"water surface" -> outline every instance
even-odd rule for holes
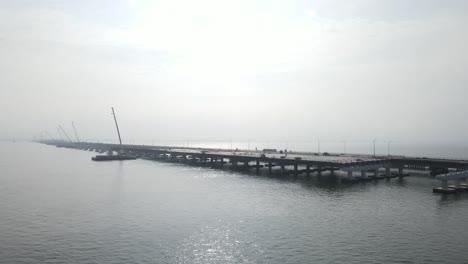
[[[455,263],[468,263],[468,195],[441,196],[430,192],[434,182],[431,178],[419,177],[355,184],[335,184],[327,181],[260,176],[141,160],[117,162],[91,162],[92,152],[58,148],[32,143],[0,143],[0,263]]]

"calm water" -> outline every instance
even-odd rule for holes
[[[141,160],[97,163],[89,160],[94,153],[53,147],[30,143],[0,143],[0,263],[457,263],[468,263],[468,195],[443,196],[432,194],[431,188],[434,183],[430,178],[417,177],[363,184],[337,185],[313,179],[308,180],[250,175]]]

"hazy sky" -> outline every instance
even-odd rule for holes
[[[58,123],[71,132],[71,121],[75,122],[81,137],[86,139],[114,139],[115,133],[110,107],[116,108],[124,140],[303,140],[365,140],[374,138],[400,140],[439,140],[468,141],[468,1],[432,0],[304,0],[222,1],[218,0],[116,1],[0,0],[0,138],[31,137],[46,130],[55,136]]]

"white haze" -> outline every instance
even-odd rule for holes
[[[401,141],[444,141],[467,142],[468,128],[468,70],[468,1],[397,0],[239,1],[202,0],[140,1],[14,1],[0,0],[0,138],[30,138],[46,131],[57,137],[57,125],[61,124],[72,135],[71,121],[75,122],[81,137],[88,140],[116,139],[110,107],[115,106],[124,139],[133,141],[196,140],[236,140],[305,141],[328,140],[369,141],[373,139]]]

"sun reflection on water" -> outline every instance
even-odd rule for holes
[[[214,225],[208,225],[201,228],[189,237],[185,239],[179,249],[177,256],[177,263],[254,263],[261,251],[255,243],[244,240],[247,236],[233,224],[227,224],[220,221]]]

